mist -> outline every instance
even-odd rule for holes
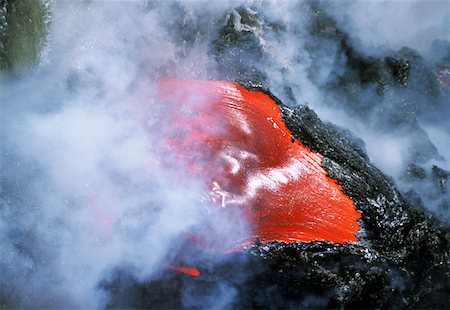
[[[149,281],[164,272],[177,255],[180,239],[195,227],[207,225],[209,201],[205,198],[204,183],[178,168],[175,161],[154,147],[165,131],[165,107],[154,98],[157,79],[167,75],[200,78],[207,76],[208,63],[203,42],[187,50],[171,31],[176,31],[174,26],[160,24],[173,10],[168,3],[152,10],[152,2],[52,2],[50,27],[46,45],[37,66],[20,76],[4,76],[1,84],[2,120],[2,204],[0,221],[2,292],[16,306],[27,308],[103,308],[109,300],[100,284],[110,278],[117,269],[128,270],[137,281]],[[238,230],[240,222],[217,222],[225,231],[228,224]]]
[[[182,236],[211,222],[208,211],[212,203],[205,196],[204,180],[191,176],[169,156],[160,153],[157,146],[166,128],[165,108],[155,95],[158,79],[171,76],[187,79],[233,79],[240,82],[256,79],[289,106],[306,104],[315,110],[322,119],[348,130],[361,139],[372,162],[393,179],[402,191],[434,214],[449,220],[450,189],[444,172],[450,169],[450,113],[448,89],[433,84],[441,93],[424,93],[421,76],[414,76],[414,70],[422,65],[432,68],[448,59],[448,54],[439,52],[441,45],[450,40],[450,9],[447,1],[338,2],[250,1],[44,1],[50,8],[47,36],[36,64],[21,74],[6,74],[0,77],[1,126],[0,241],[2,245],[0,268],[2,293],[12,305],[24,308],[103,308],[108,305],[108,292],[100,285],[119,269],[128,271],[139,283],[156,279],[167,269],[170,261],[179,259]],[[410,60],[420,56],[420,61],[411,64],[411,69],[407,86],[395,85],[380,93],[375,83],[355,83],[357,90],[343,90],[342,77],[354,76],[348,55],[334,36],[337,32],[345,34],[349,44],[358,56],[373,59],[389,53],[395,55],[404,45],[415,50],[403,52]],[[233,306],[234,290],[224,282],[211,290],[208,296],[197,296],[187,288],[185,294],[186,307],[209,308],[216,300],[221,309]],[[237,214],[234,222],[216,221],[222,232],[218,239],[234,238],[232,231],[242,232],[249,229]],[[324,31],[317,27],[316,10],[333,21],[333,29]],[[420,178],[407,178],[410,165],[418,166]],[[238,35],[238,39],[221,35],[227,25]]]
[[[449,199],[448,191],[449,147],[448,140],[450,129],[448,122],[450,111],[448,87],[448,48],[450,20],[450,4],[445,1],[384,1],[344,2],[323,1],[319,2],[276,2],[271,6],[263,6],[258,11],[265,23],[255,35],[263,42],[262,47],[265,53],[261,60],[267,87],[286,104],[292,106],[303,104],[311,106],[321,119],[351,131],[355,137],[362,137],[363,145],[372,162],[387,175],[393,178],[406,197],[448,221],[449,217],[448,207]],[[444,183],[439,189],[435,186],[439,181]]]

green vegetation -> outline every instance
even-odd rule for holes
[[[18,74],[35,64],[40,54],[47,33],[46,24],[49,18],[49,9],[44,0],[0,0],[0,74],[10,71],[16,74]]]

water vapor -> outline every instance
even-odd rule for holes
[[[53,1],[46,44],[35,67],[20,75],[4,75],[0,79],[1,124],[0,243],[1,304],[25,308],[101,308],[108,305],[109,295],[103,284],[119,270],[126,270],[138,283],[157,279],[171,261],[179,259],[183,236],[212,220],[207,211],[211,202],[204,198],[204,181],[188,175],[167,156],[161,164],[161,153],[157,146],[165,131],[165,107],[157,98],[157,80],[167,76],[195,79],[232,79],[243,83],[256,80],[268,88],[288,106],[309,105],[325,120],[346,129],[361,138],[371,160],[397,183],[412,201],[448,219],[450,195],[448,176],[450,155],[449,92],[437,78],[450,67],[449,44],[450,14],[447,1],[349,2],[257,1]],[[187,287],[182,296],[186,307],[230,307],[237,290],[224,281],[203,294]],[[218,220],[223,236],[248,229],[238,216],[232,223]],[[323,301],[311,299],[304,304],[322,305]]]
[[[2,118],[2,192],[0,227],[2,250],[0,267],[1,273],[2,298],[15,307],[34,308],[102,308],[108,304],[107,294],[101,283],[112,277],[114,270],[126,270],[138,281],[149,281],[168,269],[171,260],[178,256],[177,248],[186,234],[209,220],[202,181],[174,167],[169,153],[156,148],[167,126],[166,109],[156,96],[156,83],[162,77],[168,75],[190,78],[205,78],[208,74],[208,56],[203,42],[195,43],[208,34],[206,28],[199,29],[199,33],[186,33],[190,42],[178,38],[183,25],[171,24],[173,14],[185,14],[175,21],[190,25],[191,4],[115,1],[53,2],[47,46],[37,67],[22,76],[5,76],[1,86]],[[239,229],[240,222],[228,223],[215,221],[225,232],[227,224]]]

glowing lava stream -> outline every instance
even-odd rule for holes
[[[164,135],[164,142],[188,168],[188,174],[199,176],[206,181],[210,199],[222,206],[218,212],[231,212],[237,208],[242,211],[253,230],[235,243],[239,246],[251,243],[258,239],[262,242],[279,241],[287,242],[325,240],[340,243],[344,243],[358,240],[354,234],[359,228],[357,220],[361,216],[350,198],[343,193],[340,185],[330,177],[321,165],[322,156],[311,150],[293,137],[283,122],[281,112],[273,99],[263,92],[249,90],[238,84],[226,81],[205,81],[166,79],[159,81],[157,97],[169,107],[169,130]]]
[[[171,265],[167,267],[169,268],[168,269],[174,270],[180,272],[194,277],[198,277],[201,273],[200,272],[197,268],[193,268],[185,267],[175,265]]]

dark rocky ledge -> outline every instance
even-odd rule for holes
[[[229,254],[205,253],[205,249],[184,249],[180,263],[199,267],[203,274],[197,278],[170,271],[162,271],[162,277],[140,285],[124,272],[118,270],[116,277],[104,283],[103,287],[111,292],[110,307],[128,307],[189,308],[204,307],[208,296],[222,289],[229,290],[233,308],[309,308],[340,307],[351,308],[445,308],[449,295],[449,229],[418,206],[408,204],[389,178],[371,164],[360,141],[348,132],[329,124],[324,124],[310,108],[302,106],[293,109],[280,105],[284,120],[294,137],[315,151],[323,155],[323,165],[331,177],[341,184],[345,193],[352,198],[362,216],[360,223],[361,229],[358,233],[359,242],[341,245],[328,242],[288,243],[275,242],[262,244],[255,239],[255,244],[243,250]],[[259,89],[258,85],[252,85],[251,89]]]

